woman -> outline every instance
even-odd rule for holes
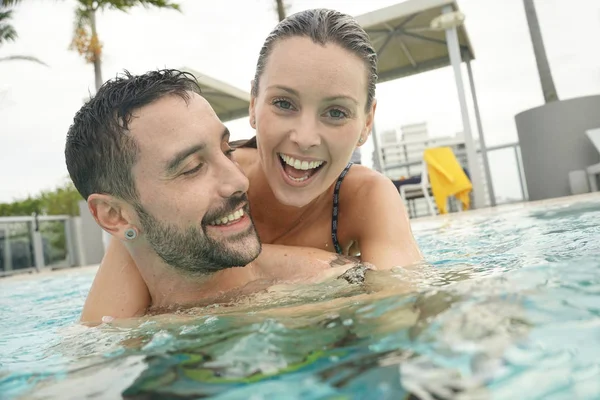
[[[372,129],[376,106],[375,93],[377,57],[366,33],[352,17],[332,10],[315,9],[297,13],[280,22],[267,38],[261,50],[251,90],[250,124],[256,131],[256,137],[237,148],[234,157],[250,180],[249,198],[252,216],[262,243],[317,248],[348,255],[359,255],[363,261],[385,270],[398,265],[405,266],[420,261],[422,257],[411,233],[409,220],[396,188],[388,178],[360,165],[352,166],[349,161],[355,148],[365,143]],[[124,246],[116,240],[112,241],[94,284],[105,299],[121,288],[102,282],[118,271],[121,276],[120,285],[127,288],[130,300],[140,302],[149,301],[145,285]],[[104,315],[115,315],[114,310],[106,309]]]

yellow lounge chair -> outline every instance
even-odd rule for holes
[[[461,202],[463,211],[470,208],[470,199],[469,195],[472,190],[472,184],[450,148],[448,147],[438,147],[424,150],[424,162],[426,163],[429,177],[429,182],[438,209],[441,214],[447,213],[447,203],[448,197],[453,196]]]

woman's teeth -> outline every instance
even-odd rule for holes
[[[299,178],[296,178],[290,175],[287,176],[292,180],[296,182],[301,182],[307,180],[309,178],[309,174],[307,174]]]
[[[301,170],[305,170],[314,169],[320,167],[325,161],[310,161],[312,162],[302,161],[298,160],[284,154],[279,154],[280,158],[288,165],[296,169]]]
[[[238,220],[244,216],[244,211],[242,209],[235,211],[235,212],[224,217],[214,221],[210,224],[217,226],[227,224]]]

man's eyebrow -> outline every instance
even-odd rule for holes
[[[178,153],[167,163],[166,170],[167,174],[174,174],[180,165],[187,157],[204,149],[207,146],[203,143],[189,147],[183,150]]]
[[[225,141],[229,142],[230,134],[230,132],[227,127],[224,127],[224,129],[221,137],[221,141]]]

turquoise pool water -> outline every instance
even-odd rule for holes
[[[193,398],[240,399],[403,399],[410,391],[416,398],[551,399],[600,399],[600,200],[591,200],[527,208],[516,207],[493,213],[467,213],[458,218],[416,221],[413,229],[428,261],[419,272],[398,271],[372,276],[367,289],[350,288],[334,282],[248,298],[239,306],[198,309],[176,318],[145,322],[132,328],[112,326],[85,328],[75,324],[95,271],[72,271],[24,279],[0,279],[0,398],[188,399]],[[411,282],[414,288],[407,291],[405,282]]]

